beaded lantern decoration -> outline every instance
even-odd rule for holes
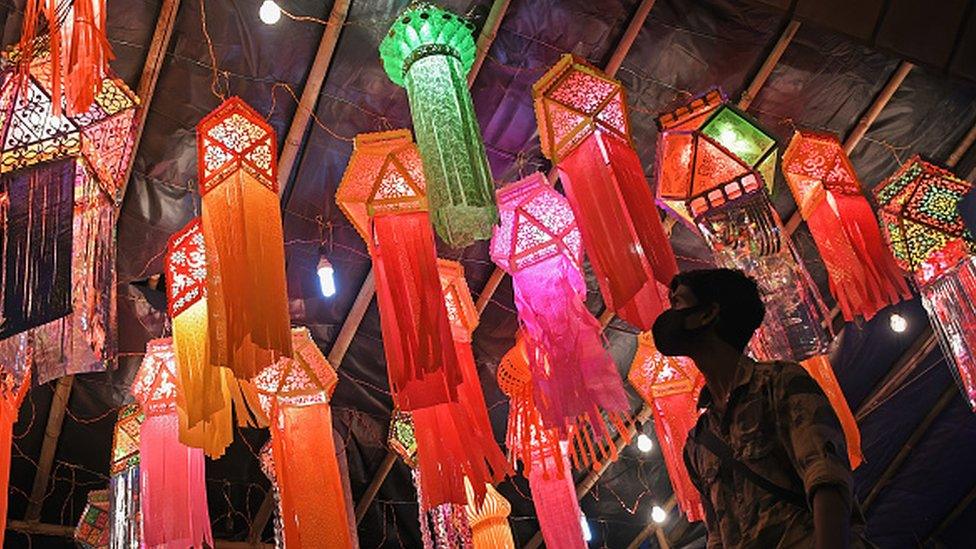
[[[267,427],[267,418],[262,414],[255,389],[249,381],[236,379],[230,369],[212,364],[208,336],[207,261],[204,235],[200,219],[195,218],[169,239],[166,257],[167,307],[172,324],[173,342],[178,364],[180,401],[180,441],[187,446],[203,449],[206,455],[214,459],[218,459],[233,440],[234,428],[232,413],[235,409],[239,427]]]
[[[249,379],[281,357],[291,357],[291,341],[284,262],[284,242],[276,175],[277,157],[275,133],[269,124],[240,98],[231,97],[197,124],[198,169],[200,192],[202,199],[202,227],[206,245],[208,271],[212,274],[207,278],[208,326],[211,364],[228,367],[238,378]]]
[[[640,161],[632,142],[624,87],[577,56],[566,54],[533,87],[536,116],[543,153],[557,166],[568,199],[577,220],[585,249],[606,303],[621,318],[643,330],[649,330],[658,313],[665,308],[656,289],[657,283],[668,284],[677,271],[677,265]]]
[[[959,204],[974,187],[972,183],[960,179],[950,172],[922,160],[915,156],[875,189],[883,232],[899,266],[912,275],[920,291],[925,308],[945,354],[954,364],[953,372],[967,402],[976,412],[976,295],[976,241],[959,214]]]
[[[425,2],[414,2],[399,15],[380,45],[380,53],[386,73],[394,83],[406,89],[428,189],[431,220],[439,236],[452,247],[462,247],[491,236],[492,226],[497,220],[492,177],[467,82],[467,76],[476,55],[473,24],[456,15]]]
[[[89,491],[86,504],[82,511],[78,524],[75,528],[73,537],[78,546],[84,549],[108,549],[110,536],[109,491],[103,489]]]
[[[373,262],[378,305],[389,379],[396,407],[408,411],[456,400],[461,377],[439,279],[434,238],[427,210],[424,175],[420,155],[407,130],[356,135],[353,153],[336,193],[336,202],[364,240]]]
[[[657,351],[650,333],[643,333],[638,336],[638,347],[628,375],[628,381],[648,406],[652,408],[656,437],[660,445],[677,503],[689,522],[704,520],[704,512],[699,494],[692,482],[683,460],[683,448],[688,434],[695,425],[698,418],[697,400],[704,378],[690,359],[666,357]]]
[[[280,492],[277,484],[272,444],[270,440],[264,444],[259,452],[258,457],[259,464],[263,474],[267,477],[270,483],[269,489],[274,503],[273,523],[274,537],[274,545],[276,549],[284,549],[285,545],[283,524],[281,510],[281,505]]]
[[[335,371],[315,343],[307,329],[303,327],[292,329],[294,355],[292,359],[284,358],[263,370],[255,379],[264,411],[271,419],[271,440],[274,459],[274,472],[281,504],[281,514],[285,538],[289,544],[301,547],[353,547],[348,525],[346,503],[332,433],[332,419],[329,401],[338,379]]]
[[[13,427],[17,420],[19,408],[30,387],[31,365],[33,350],[27,333],[22,333],[0,342],[0,493],[8,493],[10,474],[11,452],[13,441]],[[0,498],[0,534],[0,546],[3,546],[7,515],[7,498]]]
[[[836,135],[797,131],[783,155],[782,170],[826,267],[830,290],[847,322],[858,316],[869,319],[882,308],[910,297],[911,293],[889,250],[885,246],[872,209],[862,192],[861,184]]]
[[[142,521],[142,543],[149,547],[164,546],[203,548],[204,544],[214,547],[207,504],[204,456],[202,450],[185,446],[179,442],[178,383],[177,363],[170,338],[148,341],[144,359],[136,375],[131,391],[146,415],[140,427],[139,443],[140,497],[140,513]]]
[[[119,191],[132,148],[131,127],[138,100],[122,81],[106,74],[92,103],[83,110],[67,115],[61,107],[65,101],[53,82],[48,50],[42,45],[35,48],[29,63],[18,48],[6,51],[0,61],[3,83],[0,87],[0,199],[0,249],[7,250],[0,260],[0,317],[4,317],[0,338],[32,327],[36,329],[35,383],[43,383],[64,375],[105,369],[115,358],[115,224]]]
[[[109,545],[110,549],[126,549],[140,546],[141,540],[140,487],[140,432],[145,416],[137,402],[121,408],[114,428],[110,470],[109,492],[111,497],[109,508],[111,524]]]
[[[472,549],[515,549],[514,541],[508,519],[511,512],[511,505],[491,484],[486,487],[487,492],[481,503],[477,502],[474,490],[470,482],[466,482],[467,503],[464,507],[472,534]]]
[[[772,184],[776,165],[776,142],[772,136],[726,102],[722,92],[714,90],[659,118],[658,122],[662,130],[658,147],[659,184],[658,199],[685,219],[691,219],[711,249],[717,265],[741,270],[756,281],[766,307],[765,319],[751,343],[752,353],[761,360],[792,360],[800,363],[818,383],[828,397],[845,432],[851,466],[856,467],[861,461],[859,430],[826,356],[829,339],[822,325],[828,314],[817,289],[788,238],[767,193]],[[782,299],[783,295],[795,296],[791,299]]]
[[[586,286],[581,268],[582,252],[579,232],[572,210],[564,197],[550,187],[542,174],[536,173],[497,191],[501,221],[491,241],[490,253],[493,261],[512,276],[516,304],[531,368],[534,401],[545,427],[559,430],[564,440],[570,428],[580,424],[592,426],[600,439],[606,436],[602,414],[627,414],[629,409],[622,383],[611,357],[603,347],[599,323],[585,307]]]

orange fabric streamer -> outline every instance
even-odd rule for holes
[[[473,549],[516,549],[508,520],[511,510],[511,504],[491,485],[485,486],[486,494],[481,504],[477,503],[471,482],[465,479],[465,484],[467,499],[465,509],[472,535],[472,543]]]
[[[231,97],[197,125],[198,163],[202,201],[202,225],[207,251],[208,326],[211,364],[227,367],[239,378],[249,379],[281,357],[290,357],[292,353],[285,273],[282,224],[276,184],[276,144],[274,131],[257,113],[237,97]]]
[[[823,390],[840,422],[845,435],[849,459],[852,470],[857,468],[863,461],[859,428],[846,399],[835,376],[828,357],[824,355],[817,355],[800,362],[809,375],[815,379]]]
[[[19,408],[31,384],[31,356],[32,350],[28,342],[29,336],[25,333],[20,333],[3,342],[2,354],[0,354],[0,494],[7,494],[9,485],[13,426],[16,422]],[[0,497],[0,547],[4,546],[4,533],[6,528],[8,497]]]

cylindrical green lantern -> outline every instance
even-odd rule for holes
[[[399,16],[380,45],[380,53],[389,79],[407,90],[417,143],[424,165],[431,218],[437,234],[452,247],[464,247],[477,240],[490,238],[498,216],[495,204],[493,183],[471,97],[467,87],[467,76],[476,54],[476,46],[472,33],[473,25],[460,17],[428,3],[413,3]]]

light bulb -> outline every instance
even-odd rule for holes
[[[651,515],[652,521],[657,524],[661,524],[665,522],[667,518],[667,513],[664,509],[657,505],[652,507]]]
[[[652,439],[645,434],[640,433],[637,438],[637,446],[638,450],[644,453],[650,452],[653,448],[653,443]]]
[[[896,333],[901,333],[905,332],[908,326],[908,322],[907,319],[898,313],[892,313],[889,320],[891,330]]]
[[[589,525],[586,519],[585,515],[581,514],[580,519],[580,523],[583,534],[584,541],[589,542],[592,540],[592,533],[590,529]]]
[[[336,294],[335,273],[334,268],[327,258],[322,257],[319,262],[317,268],[317,273],[319,280],[321,292],[324,297],[330,297]]]
[[[265,0],[262,4],[259,10],[259,16],[262,22],[268,25],[272,25],[278,22],[281,17],[281,9],[275,1],[271,0]]]

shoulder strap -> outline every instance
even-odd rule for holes
[[[723,464],[727,465],[744,476],[750,482],[781,500],[806,509],[808,505],[805,496],[797,492],[780,486],[757,473],[751,468],[734,457],[729,446],[706,427],[700,431],[698,439],[705,448],[718,457]]]

